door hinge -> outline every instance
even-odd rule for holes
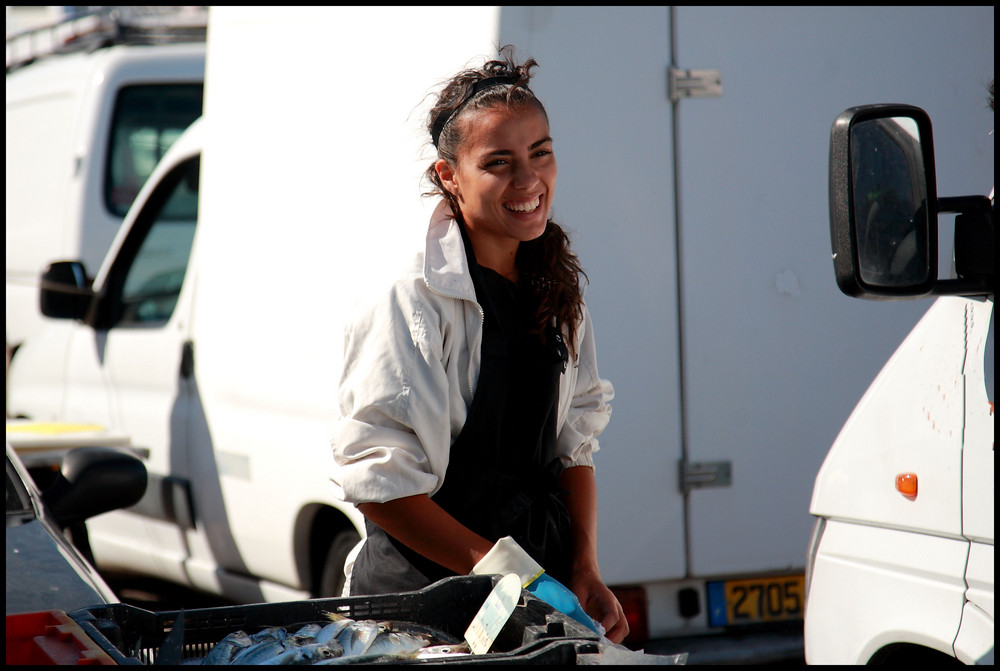
[[[722,97],[722,84],[721,71],[717,69],[683,69],[670,66],[668,70],[668,89],[671,102],[676,102],[688,98]]]
[[[688,462],[682,459],[679,463],[680,481],[680,488],[683,494],[693,489],[709,487],[730,487],[732,482],[732,467],[730,461],[705,462]]]

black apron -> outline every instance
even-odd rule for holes
[[[571,552],[570,523],[558,475],[562,468],[555,452],[559,378],[568,360],[568,351],[556,327],[549,328],[544,344],[538,336],[525,333],[525,321],[529,319],[534,301],[526,294],[517,297],[515,285],[499,275],[478,265],[463,226],[463,237],[478,301],[483,306],[485,317],[480,376],[464,427],[452,445],[444,483],[431,499],[468,528],[494,542],[503,536],[512,536],[551,576],[567,584]],[[408,548],[366,519],[367,538],[354,563],[350,583],[350,595],[377,594],[417,590],[455,573]]]

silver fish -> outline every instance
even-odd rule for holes
[[[281,626],[272,626],[264,629],[256,633],[251,635],[251,639],[256,643],[272,640],[280,640],[287,637],[287,630]]]
[[[381,629],[366,650],[366,654],[379,655],[402,655],[410,652],[414,652],[429,645],[429,639],[424,636],[415,635],[403,632],[390,631]]]
[[[285,627],[278,626],[266,628],[250,636],[241,631],[229,635],[217,644],[202,663],[207,664],[252,664],[257,665],[362,663],[368,661],[386,661],[419,658],[434,658],[447,655],[467,653],[458,639],[445,632],[417,623],[402,621],[354,620],[339,614],[327,613],[327,618],[332,621],[326,624],[310,623],[303,625],[290,635]]]
[[[239,651],[252,645],[253,641],[250,636],[241,630],[229,634],[216,644],[201,662],[204,665],[210,665],[229,664],[235,654]]]
[[[352,665],[361,664],[390,663],[403,659],[403,656],[363,654],[355,656],[343,656],[325,659],[313,662],[312,665]]]
[[[408,660],[420,659],[437,660],[449,657],[456,657],[472,654],[469,646],[465,643],[425,647],[415,650],[400,651],[387,653],[375,653],[371,651],[374,646],[367,653],[356,656],[347,656],[325,659],[313,663],[317,665],[387,664],[398,663]]]
[[[447,657],[472,654],[468,643],[463,643],[457,644],[449,644],[432,646],[428,646],[417,651],[415,655],[415,659],[435,659]]]
[[[286,651],[283,640],[271,639],[266,639],[261,642],[253,644],[249,647],[244,649],[234,656],[231,663],[235,665],[252,664],[262,664]]]
[[[343,654],[343,648],[333,642],[332,646],[313,643],[290,649],[274,657],[267,659],[259,664],[268,665],[311,664],[338,657]]]
[[[315,643],[326,644],[332,641],[336,641],[337,636],[345,629],[353,623],[353,620],[345,619],[334,622],[332,622],[323,627],[315,636]]]
[[[426,637],[429,641],[428,645],[462,644],[462,640],[442,630],[426,625],[409,621],[386,620],[380,622],[381,626],[391,632],[397,632]]]
[[[311,623],[303,626],[293,634],[286,637],[283,642],[287,650],[295,647],[299,647],[316,642],[316,636],[322,629],[322,625]]]
[[[379,623],[371,620],[352,621],[337,635],[336,640],[344,650],[344,656],[352,656],[363,655],[374,641],[381,630]]]

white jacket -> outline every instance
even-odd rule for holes
[[[383,297],[356,315],[346,328],[344,361],[339,392],[340,416],[336,423],[332,442],[335,464],[332,479],[341,499],[352,503],[381,502],[419,494],[433,495],[442,485],[449,460],[450,448],[464,426],[480,372],[483,312],[477,303],[460,230],[444,200],[432,215],[424,252]],[[593,465],[592,454],[598,450],[597,438],[610,420],[613,387],[598,376],[594,335],[587,309],[577,335],[576,356],[560,378],[556,452],[565,466]]]

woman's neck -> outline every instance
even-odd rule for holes
[[[474,253],[476,262],[481,266],[490,269],[515,283],[518,282],[519,275],[516,263],[516,258],[519,245],[518,241],[505,241],[501,245],[492,239],[487,239],[466,227],[466,231]]]

